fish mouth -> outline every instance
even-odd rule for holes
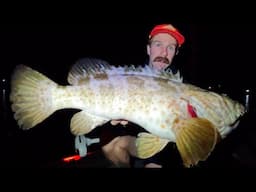
[[[246,117],[244,115],[240,115],[231,125],[230,123],[230,127],[235,128],[237,127],[240,121],[244,118]]]

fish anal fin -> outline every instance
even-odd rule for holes
[[[190,167],[198,164],[199,161],[203,161],[207,159],[210,154],[213,150],[219,138],[219,134],[217,130],[209,120],[202,118],[191,118],[189,119],[177,120],[175,126],[176,140],[177,147],[181,156],[185,167]]]
[[[163,139],[157,136],[150,134],[151,133],[141,132],[143,133],[139,133],[137,138],[136,141],[137,153],[137,157],[144,159],[152,156],[159,152],[166,146],[169,141],[167,139]]]
[[[71,126],[71,133],[75,135],[81,135],[86,134],[90,132],[95,128],[107,122],[110,119],[108,119],[98,116],[91,114],[85,111],[83,111],[76,113],[73,117],[72,116],[70,128]]]

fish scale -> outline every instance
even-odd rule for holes
[[[179,73],[174,74],[170,71],[157,71],[146,66],[132,67],[121,66],[115,67],[109,65],[100,60],[91,59],[74,65],[71,69],[68,75],[68,81],[70,85],[59,85],[41,73],[25,65],[18,65],[15,69],[12,75],[10,99],[15,118],[21,128],[26,129],[32,128],[43,121],[57,110],[68,108],[80,109],[81,110],[72,117],[70,126],[71,132],[75,135],[81,135],[89,133],[94,129],[110,120],[119,119],[124,119],[139,125],[149,132],[146,134],[139,134],[136,141],[137,145],[138,157],[143,158],[149,157],[162,150],[165,145],[169,142],[175,142],[184,162],[185,166],[195,165],[201,160],[207,159],[220,137],[223,139],[235,128],[233,126],[245,112],[244,106],[238,102],[226,96],[209,91],[187,83],[183,83]],[[195,114],[191,116],[191,112],[188,106],[194,109]],[[151,133],[151,137],[146,135]]]

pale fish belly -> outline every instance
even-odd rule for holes
[[[177,88],[173,85],[168,84],[167,81],[157,81],[153,78],[139,76],[141,77],[133,76],[112,76],[105,80],[92,79],[80,85],[80,89],[77,87],[73,89],[72,97],[77,101],[72,101],[72,103],[79,103],[80,106],[75,106],[90,113],[108,119],[124,119],[137,124],[151,133],[160,137],[168,139],[171,141],[175,141],[175,136],[172,127],[174,119],[178,116],[184,116],[182,108],[186,109],[186,107],[181,105],[182,101],[176,102],[180,95],[177,95]]]
[[[96,87],[94,82],[91,86],[97,93],[97,107],[94,108],[94,112],[99,115],[105,117],[112,119],[125,119],[139,125],[153,134],[173,141],[176,139],[172,129],[173,122],[177,115],[182,116],[183,111],[180,110],[180,104],[178,105],[176,101],[177,94],[177,90],[169,85],[154,80],[154,78],[129,76],[130,77],[116,76],[115,78],[109,79],[106,83],[98,82]],[[185,102],[179,102],[184,104],[184,109],[186,109]],[[168,92],[166,89],[163,85],[168,86]],[[170,104],[175,102],[175,105]]]
[[[145,117],[144,116],[145,121],[141,122],[141,126],[143,127],[153,134],[159,136],[159,137],[167,139],[174,142],[176,141],[176,136],[174,133],[174,122],[176,118],[181,119],[179,118],[185,119],[190,118],[187,109],[187,104],[186,100],[173,98],[173,97],[164,93],[159,94],[159,91],[157,94],[153,95],[154,99],[151,103],[146,106],[145,105],[146,112],[144,113]],[[138,109],[134,109],[138,115],[136,116],[140,116],[142,120],[143,118],[141,114],[141,110],[137,108]],[[138,121],[140,120],[139,118]]]

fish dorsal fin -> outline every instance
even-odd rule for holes
[[[106,61],[101,59],[93,58],[84,58],[79,60],[71,67],[71,68],[69,72],[68,77],[67,79],[69,84],[73,85],[77,85],[81,83],[80,82],[87,79],[92,75],[102,75],[106,74],[106,70],[111,68],[111,65]]]
[[[183,77],[181,75],[179,70],[178,69],[176,73],[172,73],[174,72],[169,68],[168,69],[161,71],[160,72],[160,76],[168,79],[171,79],[178,82],[183,82]]]
[[[165,79],[171,79],[178,82],[182,82],[182,78],[179,72],[178,70],[178,72],[174,74],[171,69],[165,70],[160,70],[160,71],[152,68],[147,65],[143,66],[139,65],[139,66],[132,65],[118,66],[111,65],[106,61],[100,59],[94,58],[84,58],[75,63],[72,67],[68,75],[68,82],[72,85],[78,85],[82,82],[92,77],[93,78],[105,78],[109,75],[138,75],[147,76]]]

